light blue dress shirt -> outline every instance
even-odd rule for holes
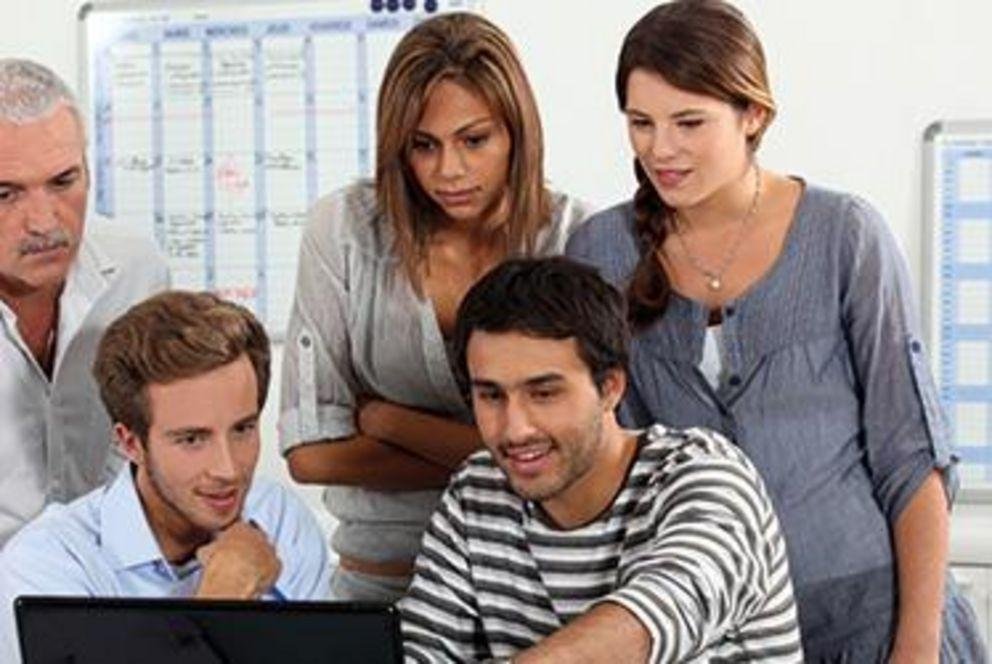
[[[66,505],[53,504],[12,538],[0,554],[0,662],[19,661],[12,601],[19,595],[44,595],[159,598],[194,596],[203,571],[196,559],[179,568],[166,561],[147,521],[128,466],[124,467],[112,482]],[[330,569],[328,550],[318,524],[306,505],[288,488],[261,477],[256,477],[246,499],[242,517],[255,523],[269,537],[283,566],[274,588],[264,598],[270,600],[327,600]]]

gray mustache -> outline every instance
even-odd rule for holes
[[[20,255],[25,256],[44,252],[59,248],[66,248],[71,246],[74,238],[70,232],[62,228],[58,228],[44,235],[34,235],[24,240],[19,244],[18,249]]]

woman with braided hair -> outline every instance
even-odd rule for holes
[[[977,662],[985,659],[970,608],[947,577],[948,511],[955,478],[942,415],[918,331],[907,267],[883,219],[865,200],[763,169],[755,158],[761,139],[776,113],[760,41],[742,13],[722,0],[677,0],[652,9],[628,33],[619,58],[615,90],[627,123],[639,188],[632,201],[596,215],[569,240],[567,254],[594,265],[627,294],[629,320],[634,329],[630,383],[621,414],[629,426],[661,421],[676,427],[703,425],[725,433],[749,455],[763,476],[783,526],[793,578],[806,659],[812,662]]]

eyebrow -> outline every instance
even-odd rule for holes
[[[206,427],[186,427],[164,431],[164,435],[170,438],[178,438],[193,435],[200,435],[209,434],[211,430]]]
[[[495,118],[491,116],[486,116],[469,121],[454,131],[454,135],[460,135],[478,127],[486,123],[495,122]],[[434,135],[424,130],[418,128],[414,130],[414,134],[429,138],[436,139]]]
[[[48,183],[56,181],[71,175],[78,175],[82,174],[83,170],[82,166],[77,164],[73,166],[69,167],[46,179],[45,182]],[[6,188],[24,190],[24,184],[13,181],[0,181],[0,187]]]
[[[48,181],[53,181],[61,179],[71,175],[77,175],[82,173],[82,167],[79,165],[74,165],[64,170],[49,178]]]
[[[171,438],[177,438],[192,435],[202,435],[211,433],[211,429],[207,427],[184,427],[165,431],[164,435]],[[246,424],[257,422],[260,417],[258,413],[253,413],[240,419],[233,424],[231,428]]]
[[[234,423],[234,427],[240,426],[245,424],[254,423],[259,420],[259,413],[254,413],[241,419]]]
[[[690,116],[706,115],[706,111],[704,109],[694,108],[689,108],[672,113],[669,117],[673,119],[678,119]],[[627,114],[633,114],[650,117],[650,114],[633,107],[628,107],[623,111]]]
[[[541,374],[524,380],[520,385],[533,388],[555,383],[561,382],[565,379],[561,374],[550,372],[545,374]],[[484,379],[473,379],[470,385],[474,388],[494,389],[505,390],[504,386],[495,381]]]

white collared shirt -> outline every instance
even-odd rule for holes
[[[55,359],[51,381],[43,372],[18,331],[16,314],[0,300],[0,545],[51,502],[66,502],[104,483],[119,466],[119,457],[111,452],[111,427],[91,372],[96,348],[105,327],[133,304],[168,286],[168,270],[150,242],[133,237],[88,234],[83,240],[60,297]]]

